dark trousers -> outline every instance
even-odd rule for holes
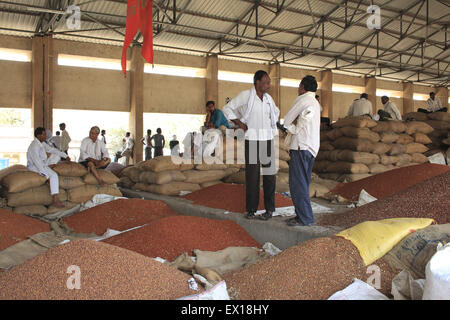
[[[151,159],[152,159],[152,150],[151,152],[152,148],[150,147],[146,147],[145,150],[145,161],[147,161]]]
[[[429,114],[434,113],[432,112],[431,112],[425,109],[420,108],[416,111],[419,112]],[[448,108],[443,108],[441,109],[434,112],[446,112],[448,111]]]
[[[263,175],[264,205],[266,211],[275,212],[275,206],[276,175],[272,174],[268,175],[264,174],[265,168],[269,168],[273,165],[275,165],[275,155],[273,141],[251,141],[245,140],[245,163],[246,186],[246,208],[247,212],[255,212],[258,210],[260,195],[260,178],[261,164],[263,168]]]
[[[305,224],[309,224],[314,223],[314,219],[309,194],[309,189],[311,178],[312,170],[315,158],[313,156],[309,151],[303,150],[290,150],[289,180],[290,192],[294,204],[297,217]]]
[[[155,147],[154,156],[155,158],[159,156],[163,156],[163,147]]]
[[[380,117],[380,121],[387,121],[388,119],[392,119],[391,115],[387,112],[383,110],[380,109],[378,112],[378,114]]]

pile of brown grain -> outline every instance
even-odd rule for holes
[[[0,299],[17,300],[139,300],[171,300],[197,293],[189,289],[188,282],[190,276],[154,260],[124,249],[109,245],[88,240],[82,240],[73,242],[51,249],[44,253],[7,272],[0,274]],[[68,279],[75,273],[67,273],[70,266],[78,266],[81,277],[81,290],[69,290],[67,286]],[[69,281],[69,285],[76,282]]]

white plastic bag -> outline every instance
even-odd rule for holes
[[[367,204],[379,200],[368,193],[368,192],[363,189],[360,194],[358,202],[356,205],[358,207],[360,207]]]
[[[435,164],[446,165],[446,160],[444,156],[441,152],[440,152],[428,157],[430,163]]]
[[[226,285],[225,281],[222,281],[210,289],[204,292],[197,295],[193,295],[185,297],[176,300],[230,300],[230,298],[228,294]]]
[[[384,295],[376,289],[365,282],[355,278],[353,283],[345,289],[337,292],[331,296],[328,300],[389,300],[389,298]]]
[[[427,265],[426,270],[426,280],[423,298],[423,300],[450,300],[450,243],[445,246],[439,243],[436,254],[432,258]]]

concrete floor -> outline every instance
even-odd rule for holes
[[[279,248],[283,250],[308,240],[320,237],[329,237],[342,230],[342,228],[331,226],[293,227],[287,226],[285,222],[288,218],[277,216],[268,221],[254,220],[248,220],[243,213],[228,212],[222,209],[216,209],[192,204],[192,202],[188,200],[176,197],[165,196],[144,192],[140,192],[128,189],[121,188],[123,195],[129,198],[139,198],[149,200],[160,200],[164,202],[175,211],[180,214],[188,216],[194,216],[220,220],[231,220],[237,223],[242,227],[257,241],[262,244],[270,242]],[[329,208],[332,213],[343,212],[352,210],[345,205],[332,204],[325,200],[319,199],[313,199],[312,201]],[[314,212],[315,221],[321,216],[328,213],[322,213]]]

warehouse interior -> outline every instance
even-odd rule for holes
[[[144,39],[139,31],[127,52],[127,76],[122,72],[121,59],[127,24],[127,0],[0,0],[0,181],[0,214],[11,227],[0,230],[0,236],[17,223],[33,223],[17,220],[19,215],[43,225],[21,235],[7,235],[18,240],[0,245],[0,281],[0,299],[47,299],[41,293],[25,294],[11,284],[44,260],[85,250],[85,255],[108,248],[94,246],[85,240],[88,234],[99,237],[112,228],[123,233],[101,240],[129,250],[139,252],[139,256],[124,254],[123,259],[135,260],[174,279],[162,293],[128,288],[146,282],[149,288],[157,286],[142,273],[120,286],[124,293],[116,294],[110,288],[78,290],[58,289],[49,299],[130,299],[173,300],[183,297],[240,300],[325,300],[352,285],[354,278],[367,281],[362,274],[371,263],[380,266],[382,283],[375,293],[362,286],[354,297],[366,300],[379,298],[416,300],[425,297],[450,299],[448,269],[443,291],[433,290],[427,263],[437,256],[448,263],[450,231],[449,191],[450,85],[450,57],[449,44],[450,4],[444,0],[151,0],[153,10],[153,66],[141,55]],[[205,120],[206,101],[215,101],[218,110],[241,92],[253,88],[253,76],[258,69],[267,72],[271,81],[269,93],[279,110],[281,124],[297,99],[299,83],[308,74],[317,80],[322,116],[330,119],[331,125],[320,129],[321,145],[313,171],[311,198],[316,223],[311,227],[287,227],[282,214],[266,222],[245,219],[245,164],[230,171],[230,166],[188,169],[152,160],[145,161],[145,146],[141,142],[149,129],[161,128],[165,137],[164,156],[170,156],[169,142],[173,135],[181,142],[189,132],[199,131]],[[87,170],[62,168],[58,175],[66,177],[65,200],[75,205],[60,213],[48,203],[22,203],[18,194],[48,185],[41,181],[23,183],[14,190],[13,168],[27,166],[27,152],[36,128],[42,127],[55,134],[61,122],[65,122],[73,140],[67,153],[74,162],[79,161],[80,145],[92,126],[100,126],[114,141],[108,147],[110,158],[122,147],[121,140],[126,131],[134,138],[131,161],[103,188],[89,182]],[[283,290],[293,279],[285,279],[279,270],[260,278],[278,278],[277,285],[262,281],[251,284],[246,280],[251,272],[306,257],[312,259],[300,270],[321,270],[325,264],[313,253],[326,246],[335,248],[328,258],[337,264],[360,259],[360,265],[348,265],[348,274],[336,276],[336,285],[331,288],[320,283],[318,271],[304,281],[292,281],[300,287]],[[127,244],[125,230],[142,227],[134,237],[152,240],[141,231],[165,230],[164,219],[175,220],[166,228],[176,230],[184,223],[191,232],[220,239],[228,221],[241,229],[224,234],[224,246],[198,247],[193,239],[176,238],[195,247],[183,247],[178,255],[152,256],[164,252],[147,248],[134,249],[131,239]],[[254,247],[258,247],[258,258],[233,269],[196,265],[183,269],[181,255],[196,249],[215,253],[228,247]],[[374,115],[384,107],[380,97],[387,96],[397,107],[404,119],[384,123],[370,119],[348,119],[349,107],[366,92]],[[276,206],[295,216],[289,185],[290,157],[280,134],[280,174],[277,178]],[[427,240],[420,267],[402,261],[402,268],[387,258],[416,235],[411,229]],[[384,229],[392,239],[382,254],[372,252],[369,244],[381,239],[354,239],[355,235],[365,222],[391,223],[392,229]],[[408,273],[411,281],[423,280],[424,292],[418,297],[412,289],[409,296],[394,286],[393,277]],[[18,262],[12,261],[20,241],[44,244],[45,248]],[[199,188],[177,190],[176,195],[166,191],[156,180],[189,182]],[[363,134],[383,151],[337,142],[342,137],[360,139]],[[71,200],[70,189],[86,185],[95,186],[88,199]],[[418,109],[426,109],[432,91],[446,112],[422,113]],[[105,228],[89,228],[88,211],[99,220],[111,221]],[[183,221],[181,217],[219,222],[210,235],[200,221]],[[109,195],[112,199],[88,207],[83,206],[96,195]],[[263,245],[268,243],[284,252],[262,257]],[[161,270],[148,257],[169,260],[169,268]],[[189,178],[186,172],[197,170],[214,178]],[[113,219],[128,215],[139,222],[121,224]],[[187,280],[194,277],[199,284],[199,291],[187,286]],[[145,220],[144,208],[156,213],[150,219]],[[164,180],[161,176],[166,170],[177,173]],[[175,231],[154,235],[167,236],[168,245]],[[46,212],[37,214],[31,207],[37,205]],[[133,204],[116,204],[125,197]],[[435,245],[443,243],[442,258]],[[13,211],[20,206],[29,207],[23,212]],[[351,155],[338,154],[338,150],[351,151]],[[237,240],[225,239],[234,232]],[[72,242],[61,246],[61,239]],[[180,173],[187,177],[176,181]],[[193,275],[201,275],[206,284]],[[77,213],[84,216],[75,222]],[[97,267],[89,265],[94,274]],[[14,217],[5,216],[11,210]]]

